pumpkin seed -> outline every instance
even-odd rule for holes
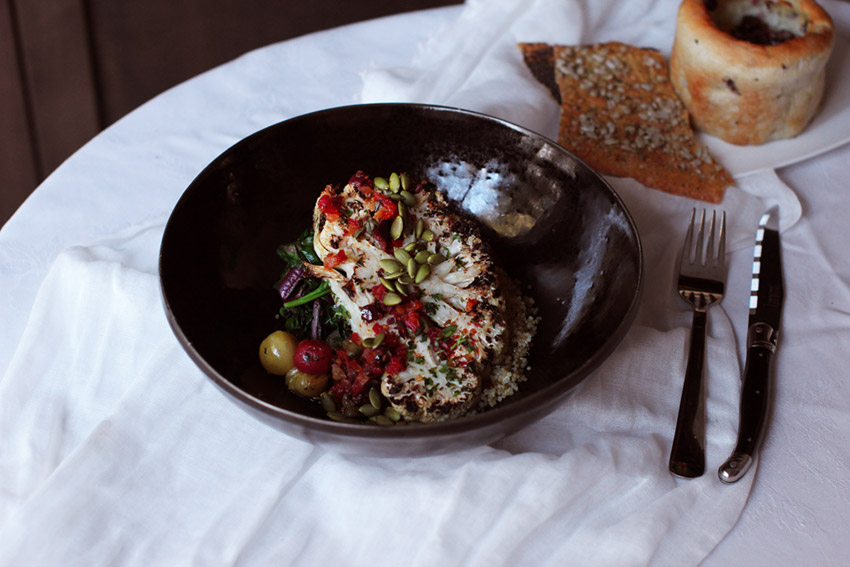
[[[394,201],[398,202],[402,200],[402,196],[398,194],[391,193],[390,195],[389,193],[389,198]]]
[[[342,413],[345,417],[352,418],[356,418],[361,417],[357,407],[353,406],[347,406]]]
[[[389,186],[390,190],[394,193],[398,193],[398,192],[401,187],[400,179],[397,173],[393,172],[390,176],[389,181]]]
[[[404,284],[399,281],[396,281],[395,286],[395,290],[401,295],[407,297],[408,294],[405,289]]]
[[[385,288],[389,291],[394,291],[394,287],[392,282],[381,276],[380,281]]]
[[[344,415],[338,412],[328,412],[327,414],[329,418],[335,421],[343,423],[359,423],[359,422]]]
[[[403,266],[397,261],[392,259],[382,259],[379,263],[384,270],[389,273],[401,270]]]
[[[410,207],[414,207],[417,203],[415,196],[411,193],[407,191],[401,191],[400,195],[404,204]]]
[[[429,229],[424,229],[420,238],[426,242],[432,242],[435,236],[433,232]]]
[[[421,283],[423,280],[427,278],[430,273],[430,269],[427,264],[423,264],[419,266],[414,278],[414,282],[417,284]]]
[[[343,341],[343,349],[347,355],[353,358],[357,358],[361,355],[363,350],[362,346],[350,340]]]
[[[434,253],[429,256],[426,262],[431,265],[436,265],[440,264],[446,260],[446,257],[442,254],[438,253]]]
[[[387,189],[388,185],[388,183],[386,179],[382,177],[375,177],[373,183],[376,188],[383,190]]]
[[[398,278],[398,282],[402,284],[408,285],[412,285],[414,282],[413,278],[406,274],[405,274]]]
[[[397,202],[398,215],[403,218],[406,214],[406,207],[402,199]]]
[[[336,405],[332,397],[327,393],[323,393],[320,398],[321,404],[324,410],[329,414],[336,411]]]
[[[395,272],[387,273],[383,277],[388,280],[393,280],[398,278],[406,274],[406,271],[402,269],[399,270]]]
[[[366,417],[372,417],[377,415],[381,411],[370,404],[365,404],[359,407],[359,412]]]
[[[374,345],[374,338],[370,337],[369,337],[362,339],[362,345],[367,348],[372,348]]]
[[[407,272],[410,277],[415,278],[419,266],[415,260],[416,259],[410,258],[407,263]]]
[[[410,182],[410,179],[407,173],[402,173],[400,176],[400,180],[402,189],[407,190],[408,190]]]
[[[369,400],[372,406],[376,409],[380,410],[382,406],[382,402],[380,394],[375,388],[371,388],[369,392]]]
[[[392,406],[388,406],[384,411],[383,414],[394,422],[400,421],[401,417],[400,413]]]
[[[404,222],[403,217],[399,215],[394,219],[390,229],[390,234],[393,240],[399,239],[402,235],[404,228]]]
[[[384,304],[390,306],[397,305],[402,302],[402,298],[397,293],[389,292],[385,294],[383,301]]]
[[[374,338],[372,348],[377,348],[381,345],[385,338],[385,333],[381,332],[376,336]]]
[[[432,253],[426,250],[422,250],[417,253],[414,257],[417,263],[423,264],[423,263],[427,262]]]
[[[424,230],[424,223],[423,219],[419,218],[416,223],[415,227],[415,231],[414,234],[416,239],[419,239],[421,237]]]
[[[396,248],[393,252],[393,254],[398,261],[403,265],[399,268],[403,269],[411,258],[411,256],[409,252],[402,248]]]
[[[416,242],[411,242],[406,245],[402,248],[408,252],[411,252],[416,248],[417,244]]]
[[[403,267],[400,263],[395,260],[391,258],[385,258],[379,262],[384,271],[390,273],[399,271]]]
[[[374,420],[378,425],[385,426],[392,426],[395,422],[389,418],[383,415],[374,415]]]

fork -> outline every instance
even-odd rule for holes
[[[719,229],[716,233],[716,213],[712,211],[707,241],[705,242],[706,210],[700,215],[698,232],[694,243],[696,209],[693,209],[683,248],[678,280],[678,294],[694,308],[688,359],[676,427],[669,462],[669,471],[678,477],[693,478],[701,476],[705,469],[705,427],[704,368],[707,316],[707,309],[723,299],[725,285],[725,212],[721,213]]]

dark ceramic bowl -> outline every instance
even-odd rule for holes
[[[617,194],[600,176],[564,148],[531,131],[485,115],[443,107],[406,104],[377,104],[335,108],[290,119],[255,133],[224,152],[199,174],[178,202],[165,229],[161,247],[160,274],[165,307],[173,331],[192,359],[232,400],[256,418],[288,434],[345,453],[385,456],[410,456],[441,453],[493,442],[548,414],[617,347],[636,315],[643,279],[642,250],[634,222]],[[258,362],[259,342],[276,327],[280,300],[273,286],[283,269],[275,248],[296,238],[310,223],[314,202],[326,183],[344,183],[358,169],[380,176],[396,170],[427,177],[463,209],[479,219],[505,269],[528,287],[542,318],[530,356],[531,372],[518,393],[499,406],[483,413],[444,423],[395,427],[341,424],[327,419],[319,406],[288,393],[281,378],[265,374]]]

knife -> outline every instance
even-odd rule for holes
[[[770,394],[770,374],[777,343],[784,294],[781,265],[778,206],[774,206],[762,216],[757,230],[754,251],[753,273],[751,287],[746,360],[742,383],[737,443],[731,455],[718,469],[718,475],[721,481],[728,484],[735,482],[744,476],[751,465],[761,440],[768,413]]]

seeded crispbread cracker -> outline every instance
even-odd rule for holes
[[[553,74],[559,89],[562,110],[559,128],[559,142],[600,172],[620,177],[631,177],[646,186],[673,194],[716,203],[722,201],[724,190],[734,182],[729,173],[712,159],[708,152],[697,140],[691,127],[687,110],[678,98],[669,80],[666,58],[656,50],[639,48],[616,42],[584,46],[553,45]],[[528,51],[545,56],[545,51],[537,44],[525,44],[538,46]],[[535,76],[542,74],[538,67]]]

